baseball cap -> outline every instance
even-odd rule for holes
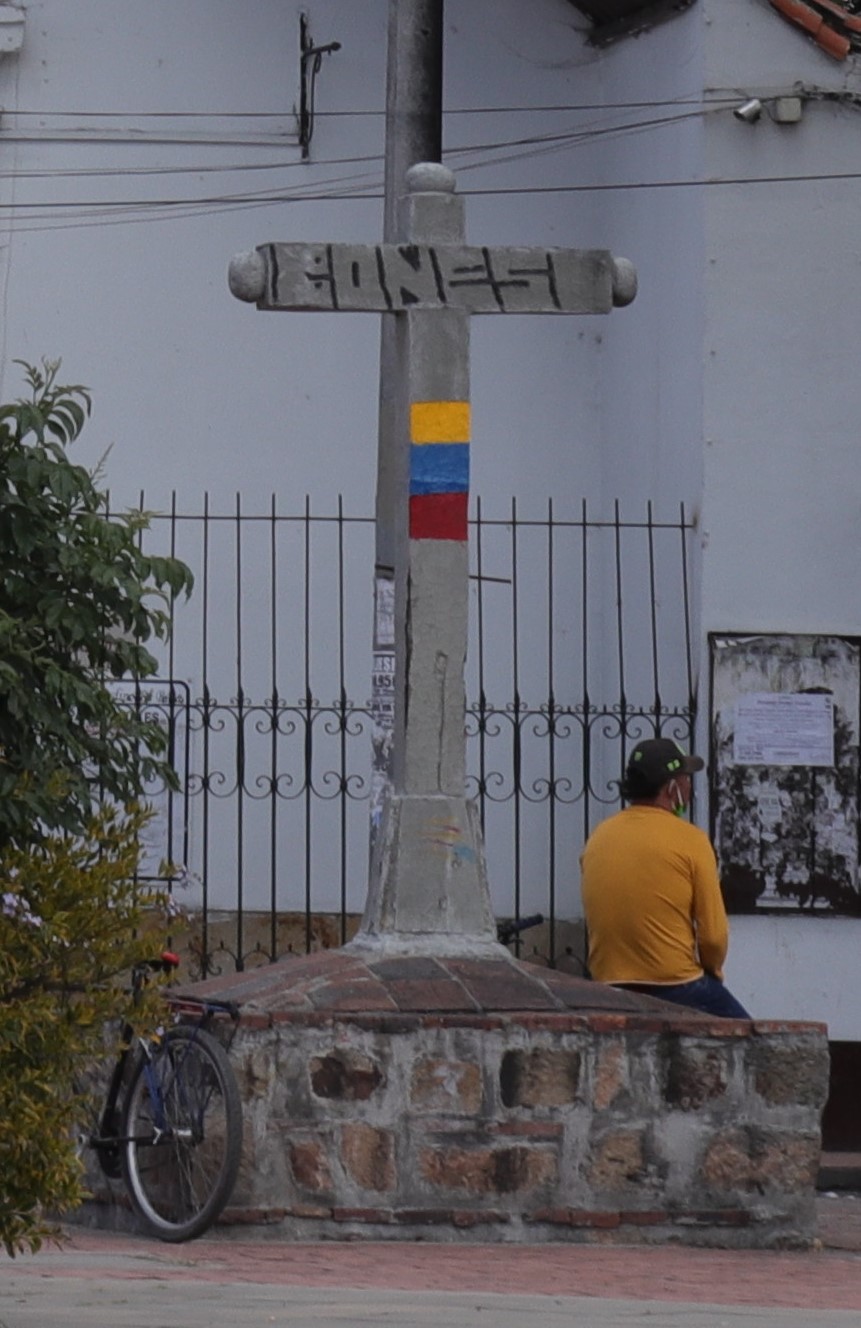
[[[663,782],[679,774],[692,774],[703,769],[705,764],[701,757],[686,753],[674,740],[662,738],[641,740],[633,750],[628,761],[628,774],[640,774],[647,780],[654,783]]]

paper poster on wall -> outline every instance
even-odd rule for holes
[[[747,694],[736,700],[733,759],[736,764],[819,766],[828,767],[834,765],[834,722],[833,699],[830,695],[785,692]]]
[[[711,734],[710,797],[711,825],[727,905],[732,912],[780,911],[861,914],[859,885],[859,694],[861,690],[861,639],[853,637],[768,634],[751,636],[714,634],[711,638]]]

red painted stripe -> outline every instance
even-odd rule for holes
[[[468,493],[452,493],[412,495],[409,500],[409,534],[411,539],[441,539],[466,541],[468,536]]]

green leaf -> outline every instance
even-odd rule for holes
[[[140,795],[152,772],[171,780],[163,765],[164,735],[160,729],[116,702],[102,685],[102,677],[151,676],[157,665],[144,643],[169,635],[168,597],[192,589],[191,571],[176,559],[151,560],[142,553],[137,540],[149,517],[144,512],[108,517],[108,494],[101,488],[102,468],[94,474],[70,462],[65,447],[78,436],[91,411],[88,389],[58,383],[59,361],[42,360],[41,367],[23,365],[29,397],[0,406],[0,758],[0,853],[12,846],[32,851],[54,830],[78,834],[103,792],[123,802]]]

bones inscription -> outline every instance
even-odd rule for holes
[[[606,314],[614,307],[630,303],[636,292],[636,279],[632,265],[606,251],[526,247],[487,248],[463,245],[365,245],[312,243],[271,243],[234,259],[229,272],[232,294],[265,310],[401,312],[411,309],[453,309],[473,313],[561,313]]]

